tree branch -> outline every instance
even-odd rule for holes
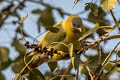
[[[4,23],[4,22],[9,16],[10,15],[16,12],[17,9],[18,11],[19,7],[20,9],[22,5],[23,7],[23,5],[25,1],[26,0],[23,0],[23,1],[19,3],[19,5],[15,8],[13,9],[15,10],[9,10],[7,14],[5,16],[4,15],[0,21],[0,29]],[[14,6],[11,6],[12,9]],[[13,2],[12,0],[11,5]]]
[[[120,38],[120,34],[118,34],[116,35],[110,36],[102,38],[99,39],[94,41],[90,42],[88,46],[85,46],[84,48],[80,49],[84,51],[94,46],[95,45],[100,43],[104,41],[113,39]]]
[[[35,52],[33,52],[37,54],[37,56],[35,55],[32,57],[36,57],[28,66],[32,69],[36,68],[37,67],[46,62],[55,61],[52,57],[50,60],[49,55],[45,55],[40,53]],[[115,35],[107,37],[101,38],[97,40],[90,42],[90,44],[89,45],[84,47],[81,49],[80,50],[80,51],[84,50],[85,51],[97,44],[102,42],[103,41],[109,40],[113,39],[120,38],[120,34],[116,35]],[[69,59],[69,57],[70,59],[69,54],[64,54],[64,56],[62,56],[59,60]],[[26,69],[25,67],[22,73],[21,71],[21,74],[24,74],[28,72],[29,70],[25,65]],[[58,61],[57,59],[56,61]],[[106,61],[105,60],[105,62],[106,62]]]
[[[110,57],[115,50],[118,46],[120,44],[120,40],[115,47],[114,47],[112,51],[110,51],[110,52],[105,59],[102,64],[102,67],[99,73],[100,75],[103,70]]]

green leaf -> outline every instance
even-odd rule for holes
[[[16,12],[18,11],[15,12],[11,14],[10,15],[10,16],[14,16],[19,18],[20,20],[20,17],[18,13]]]
[[[120,56],[120,48],[116,51],[116,54],[119,58]]]
[[[45,77],[46,76],[50,77],[53,76],[53,72],[50,72],[46,71],[45,73]]]
[[[68,46],[69,52],[71,59],[73,56],[73,44],[71,42]]]
[[[31,80],[45,80],[45,78],[43,74],[38,70],[37,69],[33,69],[31,73],[30,71],[29,78]]]
[[[9,49],[5,47],[0,47],[0,61],[4,62],[8,61]]]
[[[111,26],[100,26],[100,28],[102,28],[106,33],[107,31],[107,33],[112,31],[113,29],[113,27]]]
[[[111,70],[114,65],[112,63],[108,62],[106,66],[105,67],[105,68],[107,71]]]
[[[106,76],[109,76],[113,74],[115,71],[116,73],[116,69],[114,65],[115,64],[110,63],[112,62],[107,62],[106,67],[105,65],[105,70],[110,71],[108,75]]]
[[[92,10],[90,10],[90,12],[88,16],[88,21],[95,23],[99,23],[100,26],[107,25],[111,24],[110,23],[109,20],[104,17],[108,14],[105,12],[106,11],[102,9],[104,8],[98,7],[98,13],[96,14],[94,13],[97,13]]]
[[[111,9],[115,8],[115,6],[117,2],[117,0],[104,0],[102,1],[100,6],[105,9],[108,10],[113,10]]]
[[[0,74],[0,80],[5,80],[5,76],[1,73]]]
[[[11,44],[15,47],[16,51],[17,51],[23,55],[26,53],[26,47],[22,44],[18,41],[20,40],[16,40]]]
[[[81,58],[77,57],[79,56],[74,53],[73,52],[73,44],[71,42],[68,46],[69,52],[72,62],[72,64],[75,69],[75,70],[79,68],[79,64],[80,62],[79,63],[80,59]]]
[[[117,71],[119,71],[120,73],[120,61],[119,61],[116,66]]]
[[[90,10],[91,9],[89,4],[88,3],[85,7],[85,10]]]
[[[31,12],[34,14],[39,14],[39,16],[42,12],[42,10],[38,9],[36,9]]]
[[[38,32],[40,32],[40,26],[44,26],[45,28],[49,26],[53,26],[55,23],[55,21],[52,13],[52,9],[49,7],[47,7],[41,14],[39,18],[37,23],[38,25]]]
[[[80,62],[80,58],[77,56],[79,55],[73,54],[73,57],[71,58],[72,62],[72,64],[75,70],[77,70],[79,67]]]
[[[49,62],[48,65],[52,73],[56,68],[57,66],[57,62]]]
[[[22,70],[25,65],[24,62],[23,56],[19,56],[15,61],[12,66],[12,68],[13,72],[18,73]]]
[[[88,61],[87,64],[88,65],[90,69],[95,70],[97,69],[95,68],[99,68],[98,67],[97,65],[100,63],[99,60],[99,55],[86,55],[87,61]],[[100,62],[103,62],[107,55],[107,53],[101,52],[103,53],[100,60],[102,61]],[[91,54],[92,54],[92,52],[88,53]]]
[[[95,4],[91,3],[87,3],[86,7],[85,5],[85,10],[91,10],[94,16],[98,16],[98,6]]]
[[[5,47],[0,47],[0,66],[2,70],[7,68],[11,63],[12,62],[9,57],[9,49]]]

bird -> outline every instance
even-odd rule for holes
[[[68,17],[68,18],[61,21],[54,25],[53,27],[58,29],[58,31],[57,32],[47,31],[43,38],[38,42],[38,47],[36,52],[36,48],[32,48],[34,49],[30,52],[28,54],[26,57],[29,58],[29,55],[32,56],[32,61],[25,66],[22,71],[23,72],[20,72],[21,75],[26,73],[30,70],[28,69],[33,69],[45,62],[49,61],[49,58],[45,58],[49,56],[43,53],[45,52],[46,53],[46,51],[50,52],[49,55],[52,55],[53,58],[51,59],[55,59],[54,58],[58,60],[62,57],[58,55],[60,54],[56,54],[57,52],[61,54],[61,55],[65,53],[69,54],[69,51],[67,46],[70,44],[73,44],[73,51],[81,48],[82,46],[81,41],[80,43],[79,38],[83,37],[82,38],[82,39],[85,38],[97,29],[98,29],[98,25],[94,30],[94,28],[88,31],[87,34],[88,35],[85,35],[86,31],[84,26],[82,22],[82,20],[79,15],[75,14],[72,15]],[[51,51],[55,51],[55,55],[54,53],[51,53]],[[90,33],[90,34],[88,33],[89,31]],[[56,44],[53,44],[54,43]],[[45,51],[44,50],[45,48]],[[40,51],[41,50],[43,51]]]
[[[38,46],[46,47],[50,49],[51,48],[55,49],[59,51],[68,52],[68,49],[65,45],[57,43],[58,44],[50,44],[56,42],[60,42],[65,44],[67,45],[71,43],[73,44],[73,46],[74,50],[78,49],[80,46],[80,44],[78,40],[85,32],[85,29],[82,23],[82,21],[80,17],[77,15],[75,14],[70,16],[66,19],[61,21],[54,26],[52,27],[55,27],[59,29],[60,30],[56,33],[55,33],[48,31],[42,39],[38,42]]]

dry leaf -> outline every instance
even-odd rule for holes
[[[27,13],[27,16],[22,17],[18,22],[18,24],[21,24],[22,23],[27,19],[28,15]]]

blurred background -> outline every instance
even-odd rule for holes
[[[107,11],[101,8],[100,5],[101,0],[80,0],[74,7],[74,0],[0,0],[0,80],[12,80],[15,76],[15,74],[19,72],[23,68],[24,64],[23,58],[25,53],[31,51],[30,49],[26,49],[24,45],[25,43],[20,32],[20,25],[17,23],[20,18],[24,16],[28,15],[28,18],[24,21],[22,25],[25,38],[28,41],[32,44],[36,37],[36,41],[33,43],[38,43],[39,40],[43,37],[45,33],[48,29],[48,27],[50,27],[62,20],[68,18],[68,16],[72,14],[76,14],[80,15],[80,16],[83,21],[84,26],[85,24],[86,29],[92,28],[97,22],[101,25],[109,25],[114,26],[114,21],[109,11]],[[46,64],[47,63],[43,64],[37,68],[41,74],[45,77],[51,77],[53,72],[63,71],[68,67],[71,62],[72,61],[68,60],[66,61],[59,61],[54,71],[51,71],[50,67]],[[98,54],[98,46],[95,47],[90,49],[85,53],[86,54],[81,56],[81,60],[85,61],[86,60],[91,60],[90,68],[94,68],[96,64],[97,66]],[[113,48],[117,43],[119,39],[113,39],[115,40],[111,40],[104,42],[103,41],[100,45],[102,50],[102,55],[103,57],[113,49]],[[98,39],[106,33],[104,30],[98,30],[98,31],[88,38],[85,40],[92,41]],[[113,71],[111,74],[106,77],[106,80],[119,80],[120,76],[119,71]],[[120,18],[120,3],[117,2],[115,9],[113,9],[113,12],[116,17],[116,18],[119,22]],[[86,70],[82,69],[81,72],[80,76],[80,80],[86,80]],[[110,33],[110,35],[114,35],[119,33],[119,29],[116,29]],[[77,73],[72,68],[69,73],[69,74],[74,75]],[[116,56],[114,53],[109,60],[116,60]],[[90,7],[88,3],[92,3],[93,7]],[[41,36],[37,37],[37,36],[41,34],[43,32],[44,32]],[[105,72],[109,71],[107,68]],[[71,79],[71,80],[75,77],[73,76]],[[113,65],[110,64],[112,68]]]

